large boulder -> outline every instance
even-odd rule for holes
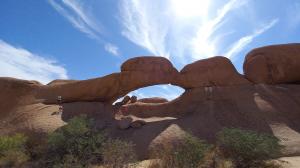
[[[178,75],[178,71],[175,69],[170,61],[163,57],[145,56],[143,57],[136,57],[128,60],[122,64],[121,69],[120,77],[121,85],[121,89],[125,92],[129,92],[143,87],[161,84],[168,84],[173,83],[176,78]]]
[[[300,82],[300,43],[296,44],[275,45],[258,48],[253,50],[247,54],[243,67],[246,78],[255,83],[277,84],[282,83],[295,83]]]
[[[152,97],[148,98],[143,98],[138,100],[138,102],[147,103],[164,103],[168,102],[168,100],[164,98],[158,97]]]
[[[121,66],[121,70],[122,72],[127,71],[142,71],[149,72],[154,71],[171,72],[176,71],[173,66],[171,62],[167,59],[163,57],[151,56],[143,56],[139,57],[135,57],[128,60],[124,62]]]
[[[211,86],[224,86],[239,85],[250,84],[242,75],[238,73],[233,65],[229,59],[225,57],[220,56],[216,56],[211,58],[200,60],[193,63],[187,65],[180,71],[180,75],[175,84],[182,87],[187,89],[192,88]]]

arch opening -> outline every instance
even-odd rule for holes
[[[152,101],[149,99],[151,99],[158,102],[165,100],[166,101],[171,101],[175,99],[185,92],[185,90],[183,88],[169,84],[159,84],[161,85],[157,85],[149,86],[137,89],[120,98],[113,103],[115,104],[122,101],[127,96],[131,97],[135,97],[137,101],[142,101],[140,102],[146,101],[144,102]]]

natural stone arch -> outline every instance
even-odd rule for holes
[[[146,56],[144,57],[138,57],[130,59],[123,63],[121,67],[121,72],[112,74],[98,78],[79,81],[64,81],[60,83],[43,86],[37,91],[37,97],[41,99],[46,103],[52,104],[56,103],[57,96],[62,96],[64,102],[85,101],[92,101],[109,102],[111,103],[124,96],[130,92],[140,88],[162,84],[170,84],[181,87],[185,89],[189,89],[201,87],[214,86],[227,86],[251,84],[243,76],[238,73],[228,58],[219,56],[197,61],[191,64],[186,65],[180,72],[174,67],[170,61],[163,57]]]

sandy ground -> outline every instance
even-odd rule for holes
[[[283,164],[283,168],[300,168],[300,156],[297,156],[293,157],[283,157],[278,159],[279,161],[283,161],[282,166]]]

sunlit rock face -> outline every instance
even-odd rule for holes
[[[299,71],[300,65],[300,43],[296,44],[275,45],[258,48],[253,50],[247,54],[244,64],[244,71],[246,78],[255,83],[275,84],[284,83],[295,83],[300,82],[300,75]]]
[[[184,67],[180,72],[176,70],[170,61],[163,57],[155,57],[145,56],[143,57],[138,57],[130,59],[122,64],[120,73],[111,74],[103,77],[80,81],[56,81],[46,86],[42,87],[38,95],[40,98],[45,100],[45,102],[51,104],[56,103],[56,99],[57,95],[62,95],[64,102],[83,101],[99,101],[112,102],[132,91],[141,88],[154,85],[165,84],[171,84],[176,85],[185,89],[198,88],[196,87],[219,86],[246,85],[251,83],[240,74],[236,70],[228,58],[219,56],[197,61]]]
[[[250,82],[245,79],[241,74],[239,74],[229,59],[225,57],[219,56],[214,57],[197,61],[191,64],[186,65],[180,72],[178,79],[176,80],[176,84],[184,88],[192,88],[214,86],[222,86],[241,85],[250,84]]]
[[[151,146],[159,144],[163,141],[168,142],[178,139],[183,134],[179,132],[189,131],[201,138],[210,141],[214,141],[216,132],[225,127],[237,127],[270,133],[284,140],[282,144],[286,147],[283,154],[290,155],[300,154],[300,87],[299,83],[300,60],[300,44],[286,44],[255,49],[248,54],[244,63],[245,75],[239,74],[228,58],[219,56],[197,61],[184,67],[179,73],[174,67],[171,62],[163,57],[138,57],[130,59],[121,65],[121,71],[102,77],[80,81],[70,80],[55,80],[47,85],[43,85],[37,82],[8,78],[0,78],[0,134],[16,132],[35,133],[40,134],[50,132],[63,125],[72,117],[84,114],[95,119],[98,128],[108,129],[111,136],[132,141],[136,144],[136,149],[140,158],[147,158]],[[185,92],[177,98],[171,101],[161,98],[138,99],[134,97],[125,97],[123,101],[112,105],[114,101],[137,89],[158,84],[171,84],[184,88]],[[63,107],[63,113],[59,115],[59,105]],[[57,101],[57,96],[62,96],[62,102]]]
[[[120,80],[121,84],[120,91],[121,89],[122,94],[126,94],[130,92],[131,91],[136,90],[143,87],[162,84],[168,84],[173,83],[174,79],[175,81],[178,75],[178,72],[174,67],[170,61],[163,57],[153,57],[147,56],[149,57],[138,57],[130,59],[123,63],[121,66]]]

